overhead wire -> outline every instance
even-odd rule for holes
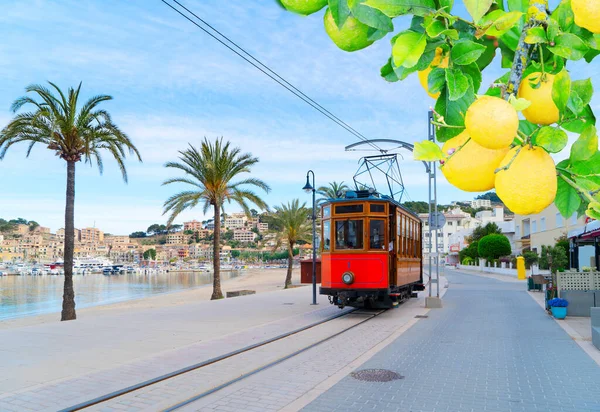
[[[196,26],[250,64],[306,103],[344,129],[361,140],[369,144],[377,151],[382,152],[382,149],[375,144],[369,141],[369,139],[349,125],[341,119],[304,93],[273,70],[252,55],[232,40],[223,34],[203,19],[183,5],[177,0],[172,1],[193,16],[200,22],[216,33],[232,45],[231,46],[181,11],[181,10],[165,0],[160,0],[166,5]]]

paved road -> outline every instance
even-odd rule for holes
[[[358,369],[388,369],[403,375],[403,379],[382,383],[360,381],[348,376],[307,406],[305,411],[351,411],[366,410],[387,411],[524,411],[528,412],[541,411],[600,411],[600,368],[569,336],[555,321],[545,314],[524,290],[524,283],[511,283],[450,271],[447,275],[451,285],[444,299],[444,310],[430,310],[429,318],[422,320]]]

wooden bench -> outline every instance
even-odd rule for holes
[[[226,292],[226,297],[229,298],[247,295],[251,295],[256,293],[255,292],[254,290],[240,290],[236,291]]]

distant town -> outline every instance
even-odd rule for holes
[[[446,219],[446,223],[432,242],[433,251],[437,247],[447,264],[461,263],[475,229],[492,223],[509,239],[513,257],[527,251],[540,253],[543,245],[554,246],[559,239],[566,238],[568,232],[586,226],[586,217],[575,214],[567,219],[563,218],[554,205],[535,215],[522,216],[513,214],[505,208],[494,193],[490,192],[469,201],[457,201],[438,207]],[[193,220],[167,227],[161,224],[153,224],[145,230],[123,235],[105,233],[98,227],[75,229],[75,259],[104,257],[116,263],[161,264],[170,264],[211,261],[213,256],[212,244],[214,223],[212,219],[199,221]],[[269,213],[260,214],[253,210],[249,216],[243,213],[226,214],[221,227],[221,260],[239,259],[249,261],[253,260],[284,259],[286,251],[275,253],[275,232],[269,226]],[[0,261],[47,263],[63,260],[64,229],[58,229],[55,233],[33,221],[18,218],[11,220],[0,219]],[[426,202],[410,201],[403,205],[417,213],[423,222],[424,253],[426,259],[429,241],[429,216]],[[312,245],[301,242],[295,253],[296,259],[310,256]],[[581,264],[595,266],[584,255]]]

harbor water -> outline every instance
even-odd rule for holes
[[[196,288],[212,284],[212,273],[204,272],[164,272],[148,274],[126,274],[106,276],[101,274],[76,275],[73,277],[77,309],[137,299],[154,295]],[[6,276],[0,277],[0,321],[22,317],[61,311],[64,280],[64,276],[44,276]],[[240,271],[230,271],[220,273],[223,280],[242,275]]]

